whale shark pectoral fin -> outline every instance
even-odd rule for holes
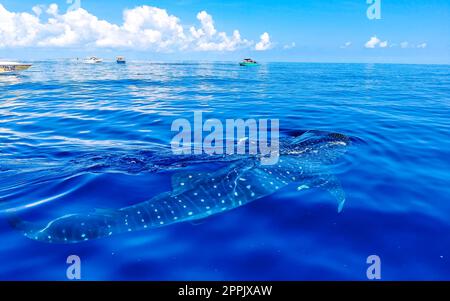
[[[179,172],[181,173],[177,173],[172,176],[172,184],[173,192],[178,192],[181,190],[189,189],[195,187],[197,183],[204,181],[204,179],[211,177],[212,173],[198,172]]]
[[[346,199],[345,193],[338,178],[334,175],[328,174],[326,176],[322,176],[314,183],[317,188],[320,188],[327,191],[335,198],[338,203],[338,213],[342,212]]]

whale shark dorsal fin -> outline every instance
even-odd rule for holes
[[[301,135],[297,137],[292,140],[292,143],[300,143],[305,141],[313,137],[314,137],[314,132],[311,131],[307,131],[301,134]]]
[[[338,213],[342,212],[344,206],[346,201],[346,198],[345,193],[338,178],[336,176],[329,174],[322,176],[314,182],[315,186],[329,192],[336,200],[338,204]]]
[[[205,178],[211,177],[212,174],[207,172],[199,172],[191,171],[189,172],[181,172],[177,173],[172,176],[172,187],[174,192],[176,192],[182,190],[189,189],[195,187],[198,182],[204,181]]]

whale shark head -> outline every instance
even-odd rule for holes
[[[281,149],[281,155],[299,156],[323,163],[333,163],[347,152],[348,147],[350,146],[352,142],[351,138],[343,134],[317,131],[307,131],[289,139],[288,139],[287,143],[284,143]]]
[[[281,144],[280,152],[281,156],[285,162],[282,165],[285,169],[290,168],[291,175],[296,172],[304,176],[303,180],[306,181],[297,189],[301,190],[305,188],[317,187],[327,191],[335,198],[338,204],[338,211],[341,212],[346,200],[345,193],[338,179],[335,175],[337,164],[353,143],[354,140],[350,137],[342,134],[329,132],[317,131],[308,131],[299,133],[287,138],[285,142]]]

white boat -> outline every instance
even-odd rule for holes
[[[9,73],[13,73],[26,70],[30,68],[32,66],[31,64],[27,64],[15,62],[0,61],[0,74]]]
[[[126,60],[125,57],[121,56],[119,56],[116,58],[116,62],[119,64],[126,64]]]
[[[86,58],[85,63],[92,64],[102,63],[103,61],[103,59],[95,57],[91,57],[87,59]]]

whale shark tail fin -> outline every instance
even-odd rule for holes
[[[118,212],[106,210],[98,210],[87,214],[74,214],[66,215],[50,221],[44,225],[40,225],[37,223],[28,222],[23,220],[17,216],[13,216],[9,219],[9,223],[13,228],[22,232],[27,238],[37,241],[49,243],[56,243],[65,244],[76,243],[109,236],[114,233],[116,234],[124,232],[126,227],[117,222],[123,220],[123,216],[122,212]]]
[[[21,219],[19,216],[15,215],[11,216],[8,220],[9,225],[15,230],[22,232],[24,236],[30,239],[35,240],[40,240],[36,234],[39,230],[39,226],[37,224]]]
[[[338,211],[340,214],[343,210],[346,200],[346,196],[341,184],[339,180],[336,176],[329,174],[325,175],[327,176],[323,176],[318,179],[317,179],[316,183],[314,183],[316,187],[320,188],[330,193],[336,200],[338,204]]]

